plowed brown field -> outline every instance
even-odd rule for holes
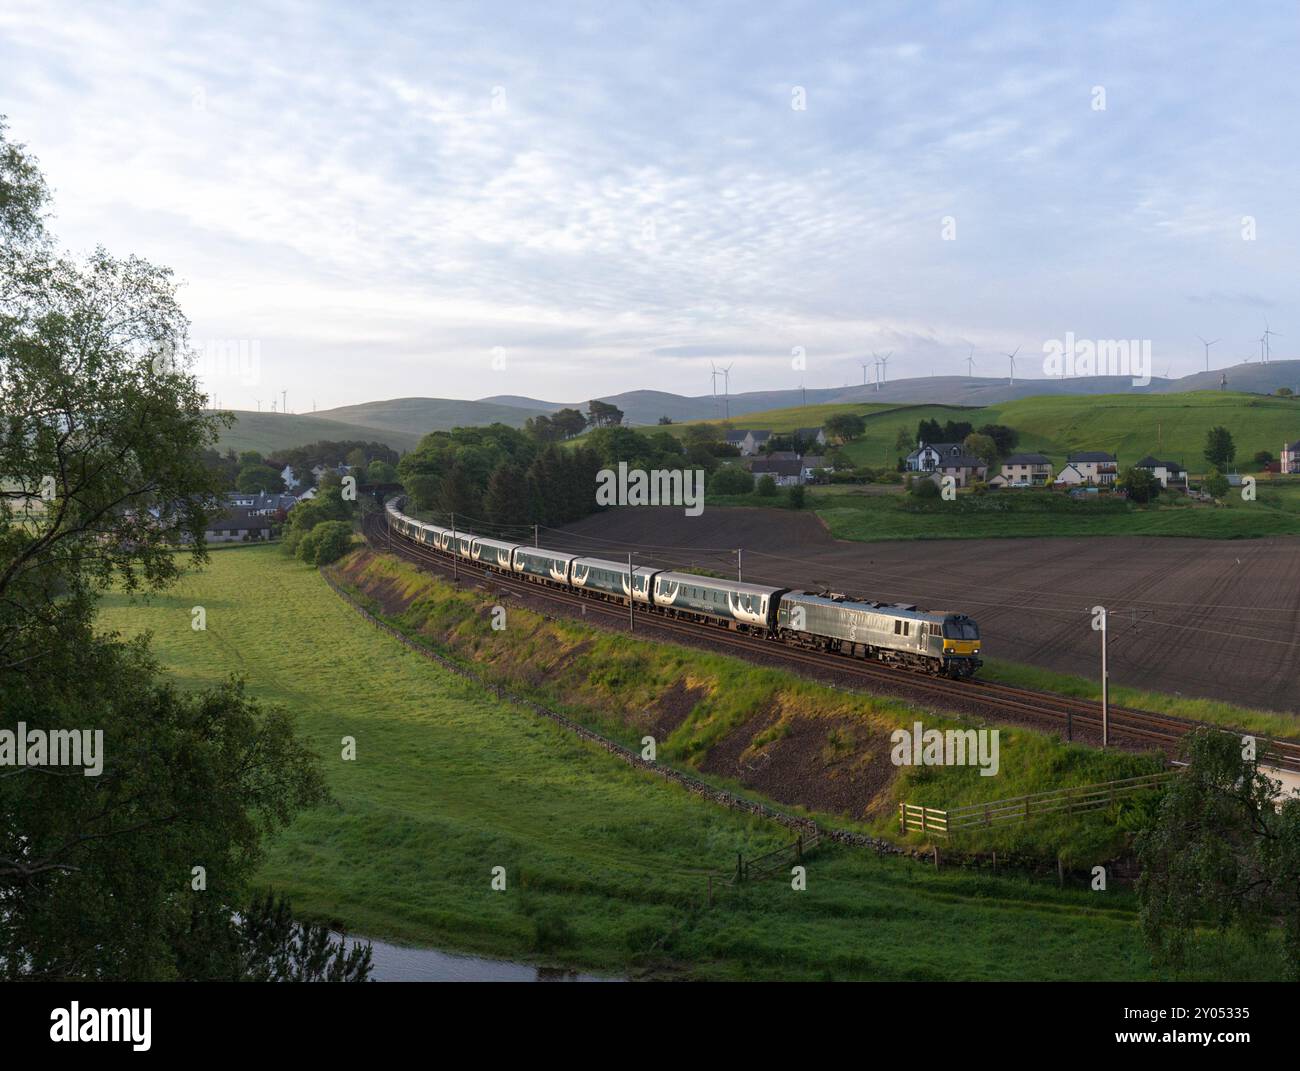
[[[814,514],[775,509],[708,508],[698,517],[686,517],[679,508],[621,508],[589,517],[558,532],[543,532],[542,545],[622,559],[632,549],[639,563],[736,576],[736,548],[743,548],[744,580],[793,587],[825,587],[873,599],[968,612],[980,622],[987,656],[1095,678],[1099,675],[1100,641],[1091,626],[1091,606],[1104,605],[1110,613],[1110,670],[1113,683],[1300,714],[1300,539],[1285,537],[1245,542],[1129,537],[856,543],[833,539]]]

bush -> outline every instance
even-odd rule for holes
[[[766,497],[774,497],[777,492],[777,487],[774,478],[769,474],[764,474],[758,482],[756,488],[756,492],[759,496]]]
[[[747,494],[753,491],[754,486],[751,474],[739,466],[721,466],[708,480],[708,490],[713,493],[721,495],[732,494]]]
[[[938,484],[930,478],[924,478],[915,481],[910,493],[917,499],[926,500],[938,499],[941,494]]]
[[[791,509],[802,509],[805,505],[806,495],[805,486],[797,484],[788,487],[788,504]]]
[[[352,544],[352,528],[349,522],[341,521],[326,521],[316,526],[309,534],[316,537],[315,565],[321,566],[330,564],[347,554]]]

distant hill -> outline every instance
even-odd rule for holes
[[[728,411],[733,426],[779,426],[793,419],[792,410],[804,411],[792,426],[814,424],[841,408],[865,413],[870,408],[908,406],[1002,407],[1018,400],[1034,398],[1108,396],[1130,399],[1200,391],[1218,392],[1220,377],[1226,375],[1228,392],[1266,394],[1284,385],[1300,392],[1300,359],[1261,364],[1251,363],[1173,379],[1154,377],[1146,387],[1133,387],[1129,377],[1089,377],[1054,379],[1017,379],[1013,385],[1006,378],[945,376],[903,379],[881,385],[759,391],[736,394],[725,400],[711,395],[685,396],[655,390],[635,390],[599,398],[621,409],[629,426],[654,426],[663,415],[676,423],[721,420]],[[530,418],[570,406],[585,411],[587,399],[559,403],[515,395],[498,395],[476,400],[410,397],[367,402],[304,415],[240,413],[240,424],[222,441],[242,449],[269,449],[300,444],[322,438],[365,438],[383,441],[398,450],[410,449],[428,432],[462,426],[481,426],[497,422],[520,428]]]
[[[1010,383],[1007,378],[945,376],[902,379],[884,383],[878,391],[874,385],[747,392],[716,399],[711,395],[685,396],[643,389],[599,398],[623,409],[626,423],[637,426],[654,425],[664,414],[675,422],[724,419],[724,406],[732,421],[753,414],[804,406],[881,403],[986,406],[1032,397],[1124,394],[1130,396],[1219,389],[1221,376],[1226,376],[1229,391],[1266,394],[1284,385],[1300,393],[1300,360],[1278,361],[1264,365],[1252,363],[1171,379],[1154,377],[1146,387],[1134,387],[1130,377],[1023,378]],[[494,396],[473,404],[489,403],[529,409],[528,415],[554,411],[566,405],[585,410],[586,401],[558,403],[516,396]]]
[[[484,426],[499,422],[520,428],[528,418],[553,411],[561,407],[540,403],[517,406],[497,402],[491,398],[479,401],[433,398],[399,398],[358,404],[317,412],[316,416],[343,422],[410,433],[418,438],[434,430],[447,430],[457,426]],[[519,400],[528,404],[528,398]]]
[[[255,450],[267,455],[279,449],[303,445],[320,440],[357,440],[381,442],[400,452],[413,449],[421,435],[322,418],[317,414],[290,414],[235,411],[236,423],[221,436],[218,448],[222,452],[231,447],[237,452]]]

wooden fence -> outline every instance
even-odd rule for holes
[[[802,864],[805,854],[817,845],[821,837],[821,829],[809,819],[805,828],[794,842],[748,860],[738,853],[735,869],[725,873],[711,872],[707,873],[708,889],[708,904],[712,905],[715,888],[722,886],[737,886],[747,881],[759,880],[780,872],[788,872],[792,866]]]
[[[1178,775],[1178,771],[1166,771],[1161,773],[1088,785],[1072,787],[948,809],[933,808],[915,804],[899,803],[900,833],[916,831],[946,837],[964,829],[987,827],[1006,822],[1025,821],[1041,816],[1059,814],[1071,815],[1109,807],[1119,799],[1156,790]]]

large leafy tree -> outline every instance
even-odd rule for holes
[[[1249,739],[1209,728],[1194,731],[1185,739],[1187,766],[1163,796],[1151,826],[1138,836],[1137,851],[1143,870],[1138,883],[1141,925],[1146,940],[1159,959],[1174,966],[1181,964],[1200,927],[1234,928],[1262,942],[1281,920],[1285,959],[1291,975],[1300,981],[1300,797],[1283,797],[1281,785],[1260,767]]]
[[[0,765],[0,978],[133,979],[228,976],[233,954],[231,905],[243,903],[264,835],[325,796],[319,768],[285,714],[253,703],[236,681],[202,693],[181,693],[165,681],[142,640],[128,643],[95,631],[95,598],[112,583],[127,591],[164,588],[187,563],[204,561],[203,531],[217,504],[218,475],[205,461],[221,427],[187,368],[186,326],[170,272],[133,257],[118,260],[101,249],[80,263],[58,253],[42,230],[45,189],[33,160],[0,133],[0,729],[103,733],[96,777],[75,766]]]

